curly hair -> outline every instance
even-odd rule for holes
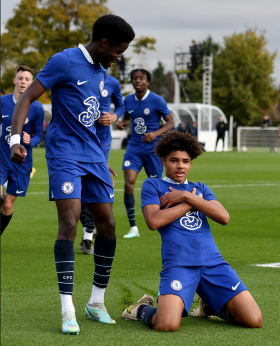
[[[165,134],[157,143],[155,150],[156,155],[160,158],[164,158],[173,151],[183,151],[187,152],[190,156],[192,160],[195,159],[202,154],[202,150],[200,145],[196,138],[191,135],[192,134],[179,132],[176,129]]]

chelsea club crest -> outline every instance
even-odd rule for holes
[[[173,280],[170,285],[172,289],[178,291],[182,290],[182,284],[181,282],[177,280]]]
[[[71,194],[74,190],[74,185],[70,182],[66,182],[64,183],[63,183],[61,188],[63,193],[67,194]]]
[[[104,97],[104,98],[108,96],[108,90],[104,89],[101,91],[101,96]]]

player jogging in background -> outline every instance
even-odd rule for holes
[[[122,116],[124,112],[124,106],[123,99],[121,93],[120,85],[117,79],[109,75],[107,75],[105,82],[104,87],[101,93],[100,101],[99,102],[100,117],[97,121],[93,122],[96,129],[96,134],[100,141],[103,153],[107,162],[108,162],[112,139],[110,125]],[[83,231],[84,233],[82,241],[79,247],[79,250],[83,250],[84,254],[93,254],[93,250],[92,241],[95,234],[95,225],[91,215],[85,203],[81,205],[81,215],[80,220],[83,226]],[[111,99],[115,107],[114,113],[111,115],[110,113]]]
[[[196,292],[202,298],[200,306],[193,311],[193,316],[206,317],[214,315],[234,324],[254,328],[262,327],[262,314],[257,304],[237,274],[223,258],[214,241],[208,222],[207,217],[220,224],[225,225],[229,222],[229,214],[206,185],[200,182],[194,184],[186,179],[192,164],[193,160],[203,153],[200,146],[195,138],[189,135],[174,131],[165,135],[157,144],[155,152],[161,158],[167,174],[162,180],[149,178],[143,183],[141,195],[143,214],[148,227],[152,230],[158,229],[161,235],[162,245],[161,251],[162,257],[162,269],[157,308],[153,307],[153,297],[145,295],[135,304],[124,311],[122,317],[126,319],[137,320],[142,319],[147,326],[158,331],[177,331],[180,325],[181,317],[188,315]]]
[[[155,155],[154,150],[157,142],[162,134],[173,128],[175,123],[170,111],[162,97],[150,91],[148,87],[151,81],[151,74],[147,71],[143,69],[136,69],[130,72],[131,81],[135,90],[135,94],[125,97],[125,113],[122,121],[118,122],[117,126],[119,130],[124,129],[127,125],[132,124],[132,132],[123,161],[123,167],[125,182],[124,202],[126,209],[131,229],[123,238],[131,238],[140,236],[135,218],[135,209],[134,188],[138,174],[144,166],[144,168],[148,177],[155,178],[161,178],[163,173],[163,167],[160,159]],[[166,122],[164,126],[160,128],[161,117]]]
[[[21,166],[10,161],[11,153],[10,147],[11,133],[11,127],[14,108],[24,92],[32,82],[33,78],[33,70],[27,66],[18,66],[14,80],[15,88],[14,93],[1,97],[1,120],[2,124],[1,135],[1,197],[2,195],[2,187],[8,181],[7,192],[3,199],[1,207],[1,235],[11,220],[15,201],[17,197],[25,197],[29,185],[30,177],[32,170],[33,161],[32,148],[38,145],[41,141],[42,129],[44,118],[44,110],[42,105],[37,101],[32,104],[29,110],[18,139],[27,153],[27,157],[25,161]]]
[[[97,234],[95,238],[94,253],[95,266],[91,296],[85,308],[86,317],[105,323],[115,323],[106,310],[104,303],[105,290],[108,284],[116,246],[115,227],[115,222],[112,210],[114,195],[111,176],[93,123],[100,117],[99,102],[100,94],[103,89],[106,76],[106,68],[120,60],[121,55],[128,47],[135,35],[130,25],[120,17],[112,15],[105,15],[94,21],[92,39],[86,46],[80,45],[76,48],[67,49],[51,57],[43,69],[20,100],[13,117],[11,144],[11,157],[13,161],[20,164],[24,161],[26,155],[25,148],[20,145],[18,137],[28,112],[30,105],[47,90],[51,88],[52,104],[52,119],[46,136],[46,155],[49,174],[49,200],[55,200],[58,214],[58,233],[54,248],[54,253],[62,310],[62,332],[68,334],[79,334],[80,329],[75,316],[75,310],[72,298],[74,278],[74,242],[77,230],[77,225],[81,212],[81,202],[87,204],[96,224]]]

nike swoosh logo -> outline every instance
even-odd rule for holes
[[[110,194],[110,198],[113,198],[114,196],[114,194]]]
[[[239,285],[240,283],[239,281],[236,286],[232,286],[232,290],[234,290],[235,291]]]
[[[153,178],[157,177],[157,175],[150,175],[151,178]]]
[[[23,193],[25,191],[20,191],[16,190],[16,193],[19,194]]]
[[[80,83],[80,79],[77,83],[77,85],[81,85],[87,82],[88,82],[88,80],[81,82]]]
[[[9,115],[2,115],[2,119],[3,118],[9,117]]]
[[[130,114],[135,111],[133,110],[127,112]]]

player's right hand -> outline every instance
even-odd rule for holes
[[[22,164],[24,161],[27,154],[25,147],[19,144],[14,144],[11,148],[11,161],[16,163],[18,164]]]
[[[116,127],[119,129],[117,130],[121,130],[120,131],[124,129],[124,126],[122,121],[118,121],[116,125]]]

